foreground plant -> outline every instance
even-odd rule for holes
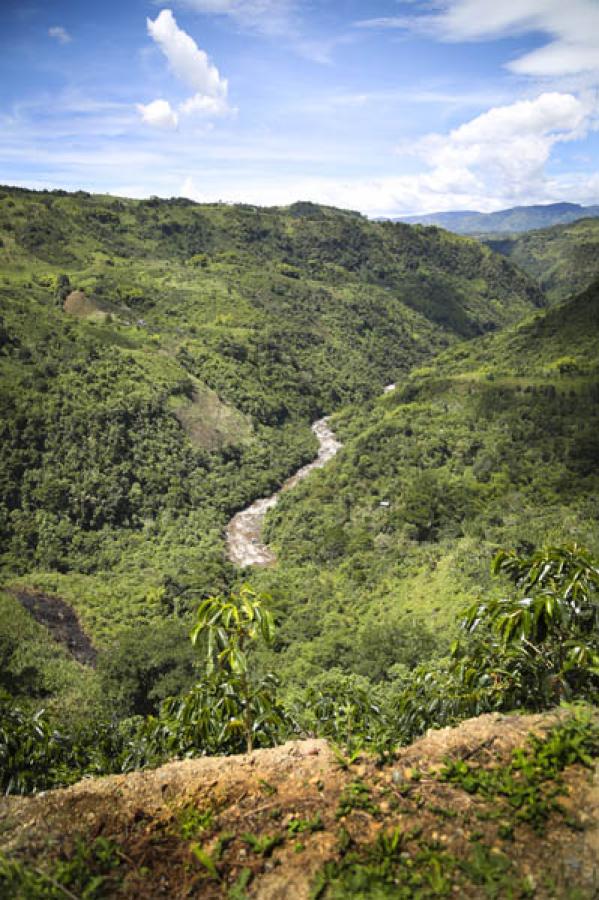
[[[419,667],[397,690],[395,731],[405,743],[432,727],[454,724],[465,718],[492,711],[506,711],[518,708],[538,711],[548,708],[564,699],[596,702],[599,698],[599,564],[585,549],[575,545],[547,548],[526,556],[504,551],[497,554],[492,565],[493,574],[507,574],[515,584],[516,593],[508,598],[476,604],[467,611],[462,624],[463,638],[453,644],[451,659]]]
[[[599,688],[599,564],[578,544],[546,548],[526,557],[513,552],[500,551],[492,563],[492,573],[509,575],[518,590],[518,595],[474,606],[467,613],[465,627],[471,633],[486,625],[500,639],[504,652],[517,651],[529,659],[537,674],[537,688],[548,700],[582,694],[592,698]]]
[[[265,605],[268,598],[243,585],[238,593],[225,598],[219,596],[206,599],[199,606],[190,639],[202,655],[201,680],[181,699],[170,699],[163,704],[159,718],[150,723],[151,734],[165,752],[192,755],[198,752],[209,753],[250,751],[257,745],[265,746],[275,744],[286,719],[277,697],[278,680],[272,672],[258,678],[251,668],[251,648],[260,642],[268,646],[272,644],[275,629],[272,615]]]

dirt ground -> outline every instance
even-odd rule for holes
[[[263,900],[305,900],[322,897],[521,897],[587,899],[599,898],[599,771],[578,764],[564,768],[559,811],[552,812],[541,832],[525,821],[508,828],[499,807],[438,776],[447,758],[487,769],[508,762],[514,749],[524,745],[529,734],[543,735],[567,714],[558,712],[534,716],[483,715],[452,729],[434,730],[384,764],[365,756],[344,765],[324,740],[307,740],[235,757],[174,761],[156,770],[82,781],[75,786],[27,798],[6,798],[0,802],[0,849],[12,859],[30,861],[46,872],[56,859],[68,859],[79,836],[89,843],[105,837],[118,847],[116,868],[96,896],[135,898],[259,898]],[[364,887],[364,872],[375,879],[385,872],[382,837],[402,833],[399,862],[422,887],[387,893]],[[349,853],[370,860],[369,870],[354,866],[355,891],[335,894],[334,869]]]

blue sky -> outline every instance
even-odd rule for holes
[[[79,189],[132,196],[188,196],[201,201],[239,201],[270,205],[306,199],[357,209],[372,216],[456,209],[493,210],[512,205],[563,200],[599,204],[599,0],[413,0],[173,0],[164,4],[146,0],[104,0],[100,3],[71,0],[2,0],[0,14],[0,182],[36,187]]]

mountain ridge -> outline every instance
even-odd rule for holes
[[[548,204],[526,205],[508,208],[490,213],[482,213],[478,211],[465,210],[396,217],[390,217],[390,221],[440,227],[458,234],[471,235],[524,232],[558,224],[566,224],[582,218],[599,216],[599,205],[584,206],[567,201]]]

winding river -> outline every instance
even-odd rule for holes
[[[262,528],[266,512],[276,505],[279,495],[289,490],[314,470],[322,467],[336,454],[342,445],[336,438],[325,417],[313,423],[312,430],[320,442],[317,458],[301,468],[285,482],[281,488],[269,497],[259,499],[250,506],[236,514],[227,525],[226,532],[227,551],[230,560],[239,567],[252,565],[265,566],[274,563],[276,558],[271,549],[261,541]]]
[[[269,497],[259,499],[250,506],[236,514],[230,521],[226,529],[227,556],[236,565],[242,567],[253,565],[264,566],[273,564],[276,560],[275,554],[261,539],[264,520],[267,511],[276,505],[280,494],[292,488],[314,470],[322,467],[333,458],[342,446],[329,426],[329,418],[325,417],[313,423],[312,429],[319,442],[318,454],[315,460],[301,468],[283,484],[281,488]],[[393,383],[384,388],[385,393],[392,391],[397,386]]]

